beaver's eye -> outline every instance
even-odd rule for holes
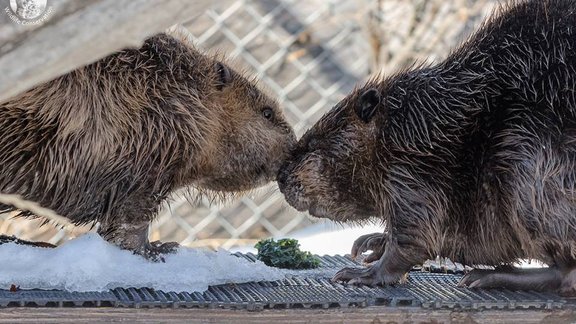
[[[231,83],[232,79],[230,71],[227,66],[222,63],[218,62],[215,65],[215,70],[217,74],[218,78],[217,82],[216,83],[216,87],[218,90],[222,90],[223,88]]]
[[[273,109],[269,107],[265,107],[262,111],[262,116],[265,118],[269,120],[273,119],[274,115],[274,113]]]

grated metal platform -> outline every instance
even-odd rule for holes
[[[379,287],[354,286],[330,282],[329,278],[321,275],[295,276],[277,281],[219,285],[210,287],[205,293],[191,292],[165,292],[152,289],[119,288],[106,292],[90,292],[82,293],[74,292],[38,290],[20,290],[12,292],[8,290],[0,290],[0,307],[78,307],[189,308],[225,308],[250,310],[298,308],[338,308],[376,306],[404,307],[411,306],[433,309],[452,309],[469,310],[492,309],[559,309],[576,307],[572,301],[553,294],[521,291],[515,292],[502,289],[485,290],[461,288],[456,285],[461,276],[459,268],[451,267],[453,273],[438,273],[418,271],[411,272],[407,284],[393,286]],[[355,262],[343,256],[322,256],[321,261],[321,269],[329,273],[346,266],[359,266]],[[254,254],[235,254],[250,260],[255,260]],[[436,266],[429,266],[433,272],[443,268]]]

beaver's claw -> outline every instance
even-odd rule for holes
[[[136,252],[134,253],[139,254],[147,259],[154,262],[165,262],[163,255],[168,254],[175,253],[180,245],[176,242],[167,242],[163,243],[159,241],[155,241],[147,244],[141,253]]]
[[[345,268],[337,272],[332,279],[333,282],[346,282],[350,284],[374,286],[378,285],[395,284],[405,281],[406,276],[406,272],[400,272],[394,273],[384,270],[382,258],[378,262],[365,268]]]
[[[148,222],[134,224],[132,223],[121,223],[119,224],[113,223],[106,226],[103,223],[98,230],[98,233],[107,241],[123,249],[133,251],[134,254],[140,255],[149,260],[155,262],[165,262],[165,259],[161,256],[164,254],[174,253],[179,246],[179,244],[175,242],[169,242],[163,243],[159,241],[149,242],[148,239]]]
[[[373,233],[360,236],[359,238],[354,241],[351,253],[351,257],[355,259],[361,254],[369,250],[373,251],[362,261],[365,263],[370,263],[376,261],[381,258],[385,250],[386,241],[387,233]]]

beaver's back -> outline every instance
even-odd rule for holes
[[[463,249],[461,242],[453,249],[465,254],[459,258],[472,263],[494,264],[505,259],[512,261],[519,257],[531,257],[549,261],[549,249],[576,245],[576,103],[576,29],[576,0],[554,1],[527,1],[516,6],[506,15],[491,20],[482,31],[456,52],[441,66],[444,77],[448,77],[456,66],[460,74],[465,70],[487,82],[484,107],[478,113],[468,135],[464,137],[455,159],[454,192],[454,215],[460,215],[454,226],[463,233],[457,237],[472,237],[471,242],[481,241]]]
[[[18,194],[71,219],[78,224],[109,218],[113,209],[133,209],[143,215],[150,215],[149,196],[159,203],[177,184],[174,179],[177,157],[190,154],[190,149],[202,144],[202,137],[185,136],[168,120],[176,120],[190,128],[197,123],[190,115],[176,116],[162,100],[169,97],[170,69],[176,72],[167,60],[167,48],[162,48],[159,40],[151,38],[138,50],[128,49],[38,86],[27,92],[0,105],[0,192]],[[142,197],[142,205],[129,203],[135,191]],[[164,86],[150,81],[155,78],[166,78]],[[161,174],[155,170],[160,162],[166,164]],[[198,83],[188,91],[199,92],[202,84]],[[182,44],[173,48],[182,55]],[[217,118],[216,113],[211,117],[206,109],[206,118]],[[194,55],[195,60],[203,59],[202,55]],[[192,102],[191,108],[203,106]],[[208,66],[207,60],[198,63]]]

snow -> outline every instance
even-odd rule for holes
[[[165,263],[154,263],[108,243],[95,233],[89,233],[67,242],[61,246],[53,249],[18,245],[14,243],[0,245],[0,259],[2,263],[0,274],[0,289],[7,289],[13,284],[23,289],[60,289],[70,291],[105,291],[118,287],[147,287],[167,291],[196,291],[201,292],[206,290],[209,285],[280,279],[285,277],[286,272],[275,268],[269,267],[260,262],[255,263],[232,255],[227,251],[222,250],[218,252],[180,247],[177,253],[165,256]]]
[[[231,255],[229,251],[221,250],[217,252],[180,247],[177,253],[164,256],[166,263],[154,263],[108,243],[95,233],[88,233],[53,249],[19,245],[12,243],[0,245],[0,259],[2,263],[0,270],[0,289],[8,289],[13,284],[23,289],[58,289],[70,291],[105,291],[118,287],[147,287],[167,291],[203,292],[211,285],[260,281],[271,281],[293,276],[318,277],[330,277],[340,269],[286,270],[269,267],[259,261],[255,263]],[[288,235],[288,237],[298,239],[302,250],[321,255],[349,254],[354,240],[364,234],[382,232],[382,226],[376,225],[355,227],[328,222],[322,222]],[[542,267],[540,263],[523,261],[518,264],[522,267]],[[245,253],[257,251],[251,246],[231,249]]]
[[[293,276],[320,277],[331,277],[338,269],[287,270],[268,267],[259,261],[255,263],[231,255],[229,251],[211,251],[181,247],[176,254],[165,255],[165,263],[154,263],[108,243],[95,233],[88,233],[53,249],[25,246],[12,243],[0,245],[0,259],[2,263],[0,271],[0,289],[7,289],[13,284],[23,289],[57,289],[71,291],[105,291],[118,287],[147,287],[167,291],[204,291],[211,285],[257,281],[271,281]],[[341,255],[349,253],[353,241],[362,234],[381,231],[380,227],[361,227],[353,228],[328,222],[322,222],[288,236],[298,239],[302,250],[318,254]],[[257,252],[251,245],[233,251]]]

